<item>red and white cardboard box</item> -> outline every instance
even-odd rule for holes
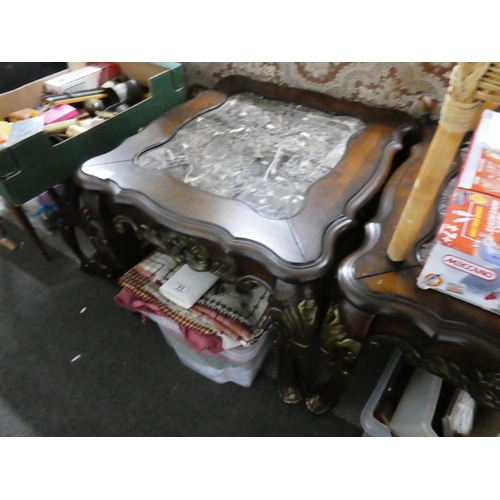
[[[99,87],[99,75],[101,71],[101,68],[94,66],[85,66],[75,70],[55,77],[55,78],[45,81],[44,85],[47,92],[57,94],[66,92],[70,93],[80,91],[95,89]]]
[[[500,113],[487,110],[483,114],[475,133],[465,161],[460,172],[458,182],[428,258],[417,280],[417,284],[420,288],[427,289],[431,288],[456,297],[500,315]]]

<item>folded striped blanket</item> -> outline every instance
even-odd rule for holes
[[[132,268],[118,280],[122,289],[115,299],[118,304],[131,310],[139,312],[146,312],[170,318],[176,322],[190,345],[198,351],[206,349],[212,352],[216,352],[233,347],[251,345],[263,335],[269,323],[268,291],[264,286],[253,282],[250,290],[242,292],[232,284],[220,280],[206,292],[200,300],[190,309],[185,309],[170,301],[159,292],[159,288],[183,265],[177,263],[169,256],[157,251]]]

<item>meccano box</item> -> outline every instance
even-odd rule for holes
[[[418,286],[425,289],[432,288],[500,314],[500,199],[479,193],[456,188],[434,245],[417,281]]]
[[[128,79],[134,79],[149,90],[148,96],[140,102],[81,134],[54,145],[47,134],[41,132],[0,150],[0,195],[14,205],[20,205],[71,177],[84,162],[91,158],[105,153],[115,148],[124,140],[175,106],[184,102],[186,98],[186,91],[181,63],[132,63],[118,63],[122,72]],[[36,81],[12,91],[0,95],[0,119],[17,110],[36,106],[40,101],[40,96],[44,90],[44,82],[85,65],[85,63],[69,63],[69,70]]]
[[[475,133],[466,159],[459,175],[459,181],[450,201],[445,215],[428,258],[417,281],[419,287],[425,289],[431,288],[474,304],[500,315],[500,190],[496,188],[497,182],[500,189],[500,113],[489,111],[483,113],[480,123]]]

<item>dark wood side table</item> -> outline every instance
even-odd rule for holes
[[[500,409],[500,316],[433,290],[423,290],[417,287],[416,281],[445,208],[453,187],[453,174],[457,172],[460,161],[456,159],[449,176],[442,188],[433,218],[428,220],[410,257],[405,262],[393,263],[386,255],[387,247],[421,164],[434,129],[430,128],[425,133],[425,146],[416,146],[409,161],[392,176],[383,193],[378,215],[365,226],[365,240],[363,246],[339,265],[338,280],[340,297],[338,305],[332,306],[328,312],[322,333],[323,349],[330,359],[332,370],[332,379],[327,387],[308,402],[312,410],[320,414],[334,405],[347,381],[349,372],[361,348],[369,342],[391,342],[401,348],[411,362],[468,391],[480,404]]]
[[[280,363],[278,378],[281,398],[289,404],[303,400],[302,382],[298,367],[298,357],[310,344],[330,300],[329,275],[334,272],[337,261],[335,247],[344,231],[353,226],[360,211],[381,189],[401,156],[418,134],[419,126],[407,115],[397,111],[369,107],[336,99],[317,93],[258,82],[242,77],[229,77],[220,81],[214,90],[204,92],[167,113],[109,153],[87,161],[78,171],[75,182],[83,189],[82,220],[104,259],[97,264],[110,276],[115,268],[125,269],[138,242],[147,242],[199,271],[211,271],[223,279],[235,280],[242,284],[248,279],[261,280],[272,290],[273,326],[278,332]],[[86,261],[87,270],[94,262]]]

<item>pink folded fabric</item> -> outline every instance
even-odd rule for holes
[[[216,335],[206,335],[199,332],[192,328],[186,327],[179,325],[179,327],[184,337],[191,347],[198,353],[206,350],[214,354],[220,353],[223,349],[222,338]]]
[[[215,354],[220,353],[223,349],[222,339],[216,335],[206,335],[196,330],[195,328],[179,325],[179,329],[190,346],[197,352],[205,350]],[[152,303],[142,300],[131,291],[123,288],[114,298],[115,302],[119,305],[135,312],[148,313],[164,317],[168,317],[158,306]]]
[[[153,303],[151,303],[141,299],[137,296],[131,291],[126,289],[122,289],[114,298],[115,302],[119,305],[135,312],[146,312],[166,317],[160,307]]]

